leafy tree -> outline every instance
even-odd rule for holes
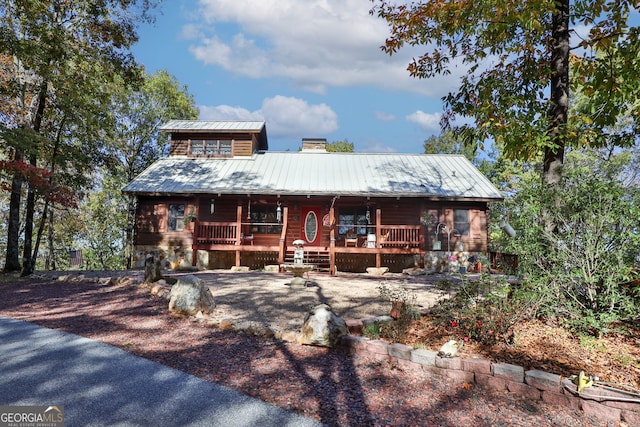
[[[637,135],[639,129],[640,105],[637,101],[638,89],[636,73],[640,56],[639,28],[629,26],[629,13],[637,7],[636,1],[542,0],[515,2],[504,0],[491,0],[480,2],[446,2],[437,0],[402,3],[385,0],[372,0],[374,6],[370,12],[388,21],[391,33],[382,49],[391,56],[405,45],[423,46],[427,51],[412,61],[407,68],[413,77],[428,78],[440,74],[448,74],[462,63],[469,69],[461,78],[459,89],[445,97],[445,122],[451,125],[456,116],[473,118],[473,124],[456,127],[468,142],[481,142],[489,138],[503,145],[506,155],[512,158],[528,160],[542,152],[542,181],[552,188],[560,182],[566,147],[602,143],[599,138],[584,139],[586,127],[596,133],[614,125],[618,110],[631,108],[634,122],[628,129]],[[571,82],[581,87],[588,97],[581,115],[569,116]],[[570,45],[572,31],[579,27],[588,28],[588,34],[582,35],[575,46]],[[574,66],[570,76],[570,63]]]
[[[326,152],[354,152],[354,144],[349,142],[346,138],[342,141],[334,141],[326,145]]]
[[[171,119],[197,119],[198,113],[193,96],[189,94],[186,87],[179,84],[177,80],[166,71],[162,70],[153,75],[146,75],[144,84],[137,90],[133,90],[125,84],[120,85],[115,94],[112,110],[116,118],[115,132],[109,142],[111,162],[109,164],[109,171],[121,188],[129,182],[167,151],[168,141],[166,135],[160,136],[158,130],[161,125]],[[125,246],[127,251],[125,264],[130,269],[135,221],[135,197],[111,194],[113,198],[119,200],[126,213],[122,229],[126,229]]]
[[[438,136],[430,136],[423,144],[425,154],[463,154],[469,161],[476,162],[477,147],[468,144],[464,144],[453,132],[448,131]]]
[[[127,212],[122,203],[123,198],[120,192],[121,186],[120,181],[109,176],[104,177],[101,190],[91,192],[84,200],[84,205],[80,210],[83,224],[75,237],[77,244],[86,248],[83,252],[83,259],[86,263],[88,269],[114,270],[123,268],[123,253],[125,246],[125,229]]]
[[[115,77],[134,82],[139,78],[139,70],[128,49],[137,39],[134,29],[137,20],[147,20],[152,0],[87,0],[79,2],[0,0],[0,54],[3,58],[0,86],[0,98],[14,109],[14,115],[3,112],[0,130],[0,142],[7,153],[11,162],[27,162],[34,168],[38,168],[38,160],[45,156],[50,165],[57,163],[74,165],[76,178],[91,165],[100,149],[100,140],[110,125],[108,106],[109,84]],[[12,179],[5,271],[20,269],[18,257],[18,239],[24,178],[14,174]],[[35,187],[27,180],[28,190],[25,209],[23,275],[33,271],[32,235],[36,201]],[[82,141],[83,148],[63,151],[59,143],[62,139]]]
[[[519,209],[510,221],[519,232],[515,239],[504,241],[504,250],[518,254],[528,282],[536,285],[539,292],[547,295],[547,313],[558,317],[580,332],[596,334],[605,333],[614,321],[637,321],[640,302],[640,288],[636,283],[637,274],[632,267],[640,250],[640,235],[637,228],[637,218],[640,214],[640,188],[626,184],[622,178],[633,157],[628,150],[612,154],[605,150],[584,149],[569,151],[559,195],[544,191],[539,183],[527,186],[515,196],[513,204]],[[545,207],[552,210],[559,226],[552,234],[539,221],[540,210]],[[541,245],[540,234],[545,234],[545,240],[552,244]],[[562,205],[552,202],[562,196]]]

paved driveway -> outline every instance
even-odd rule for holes
[[[0,317],[0,405],[64,405],[65,425],[74,426],[320,426],[316,422],[218,385],[130,354],[111,346],[70,334],[44,328],[25,322]]]

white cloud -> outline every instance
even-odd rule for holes
[[[406,120],[413,123],[417,124],[422,130],[427,131],[440,131],[440,122],[442,115],[441,113],[436,113],[430,114],[419,110],[406,116]]]
[[[199,108],[200,112],[199,116],[200,120],[220,120],[243,121],[259,121],[264,120],[264,116],[258,111],[252,112],[244,108],[225,105],[213,106],[201,106]]]
[[[397,151],[396,149],[386,144],[381,141],[375,140],[365,141],[363,144],[359,144],[355,147],[355,151],[359,152],[372,153],[396,153]]]
[[[269,123],[270,133],[274,136],[279,136],[322,135],[333,132],[338,129],[338,123],[337,114],[327,105],[323,103],[315,105],[310,105],[304,100],[292,97],[276,96],[276,97],[265,99],[262,105],[262,112]]]
[[[338,123],[337,114],[325,103],[311,105],[306,101],[298,98],[281,96],[264,99],[260,110],[250,111],[244,108],[225,105],[213,106],[200,106],[200,120],[264,120],[268,122],[268,134],[273,137],[292,137],[299,138],[303,135],[314,136],[321,136],[333,132],[338,129]]]
[[[390,122],[395,120],[396,116],[392,114],[383,112],[376,112],[375,115],[376,120],[386,122]]]
[[[195,35],[194,24],[201,34],[191,47],[191,53],[203,63],[220,67],[228,71],[253,78],[291,78],[296,86],[318,93],[325,93],[327,87],[342,87],[358,85],[371,85],[392,90],[399,90],[440,97],[453,88],[455,77],[449,76],[426,80],[411,78],[405,69],[412,56],[417,56],[416,49],[406,48],[391,57],[379,50],[388,35],[388,28],[385,21],[369,14],[370,3],[365,0],[200,0],[199,21],[182,31],[191,36]]]
[[[201,32],[198,25],[192,24],[186,24],[181,28],[180,37],[181,39],[188,40],[193,40],[198,38],[201,36]]]

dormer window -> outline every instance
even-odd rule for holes
[[[232,155],[232,140],[205,139],[201,140],[193,139],[190,145],[190,155],[195,156],[221,157],[230,156]]]

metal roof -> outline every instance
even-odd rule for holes
[[[199,131],[203,132],[214,131],[237,132],[261,132],[265,126],[265,121],[212,121],[190,120],[172,120],[159,127],[159,131],[170,132],[182,132],[186,131],[195,132]]]
[[[475,200],[503,200],[501,193],[462,155],[365,154],[359,153],[287,152],[259,152],[250,157],[220,158],[189,158],[176,156],[160,159],[150,166],[122,190],[127,193],[143,195],[162,194],[244,194],[362,196],[391,197],[419,197]]]

